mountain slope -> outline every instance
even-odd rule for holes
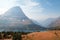
[[[14,7],[10,9],[6,12],[5,13],[5,14],[0,17],[0,25],[1,29],[5,30],[6,31],[19,31],[23,30],[21,31],[28,30],[33,30],[31,31],[35,30],[39,29],[37,30],[43,29],[44,29],[44,28],[34,23],[26,16],[25,15],[21,9],[21,8],[17,6],[15,7]]]
[[[48,26],[51,22],[55,20],[55,18],[49,18],[44,21],[42,23],[43,26],[48,27]]]
[[[60,16],[59,18],[55,18],[57,19],[55,20],[49,24],[49,27],[52,29],[60,29]]]
[[[35,24],[43,26],[43,27],[48,28],[48,26],[51,22],[55,20],[55,18],[48,18],[48,19],[41,21],[42,20],[36,21],[37,20],[32,20]]]

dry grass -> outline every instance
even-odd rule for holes
[[[57,31],[53,31],[41,32],[35,32],[25,35],[22,36],[22,40],[60,40],[60,31],[58,29]]]

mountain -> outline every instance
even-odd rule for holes
[[[57,19],[53,21],[49,24],[49,28],[54,29],[60,29],[60,17],[57,17],[59,18],[55,18]]]
[[[32,21],[23,13],[22,9],[18,6],[10,8],[7,12],[4,13],[4,15],[1,15],[0,20],[0,29],[3,31],[31,31],[44,30],[45,28],[41,26],[36,24]]]
[[[48,26],[51,22],[55,20],[55,18],[49,18],[40,23],[44,26],[47,27],[48,27]]]
[[[50,23],[56,19],[54,18],[48,18],[48,19],[41,21],[42,20],[36,21],[37,20],[32,20],[35,24],[40,25],[46,28],[47,28]]]

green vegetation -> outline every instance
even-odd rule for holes
[[[0,39],[11,39],[12,38],[14,40],[21,40],[21,35],[25,35],[29,33],[28,31],[28,33],[22,32],[0,32]]]

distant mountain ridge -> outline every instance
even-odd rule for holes
[[[32,20],[33,22],[46,28],[48,28],[48,25],[56,19],[54,18],[47,18],[46,20],[40,21]]]
[[[51,29],[60,29],[60,17],[57,18],[48,25]]]
[[[49,24],[55,20],[55,18],[49,18],[44,21],[42,23],[43,26],[48,27]]]
[[[29,31],[27,30],[32,31],[39,31],[37,30],[41,31],[39,30],[44,30],[45,28],[32,22],[23,12],[19,6],[15,6],[17,7],[14,7],[10,9],[6,12],[5,13],[5,14],[0,17],[0,29],[3,31],[24,31],[26,30]]]

